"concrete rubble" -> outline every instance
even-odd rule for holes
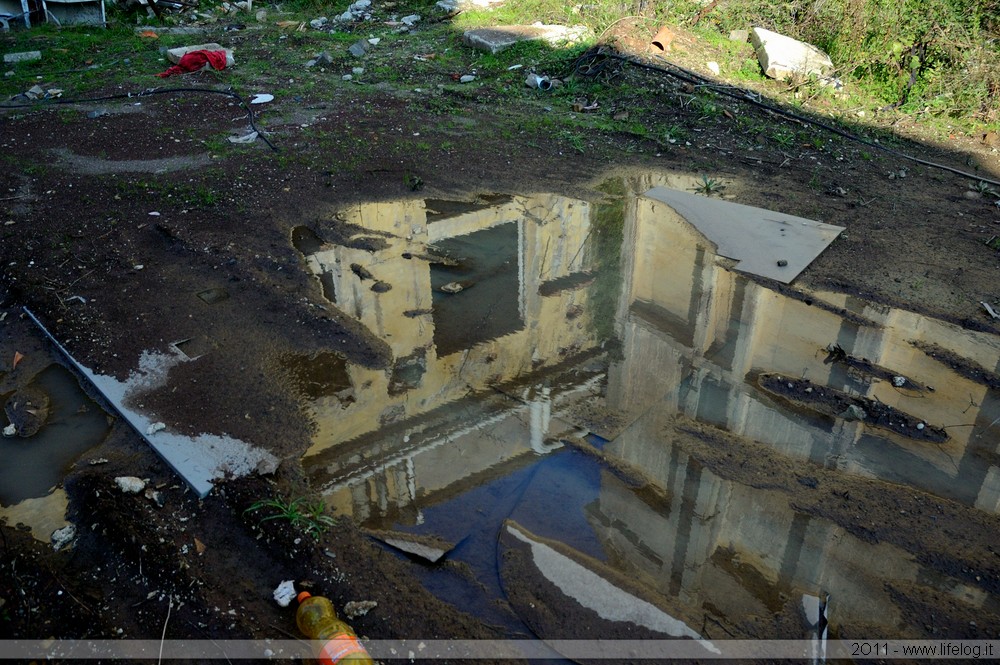
[[[834,68],[830,57],[814,46],[756,26],[750,33],[750,40],[753,45],[762,68],[766,75],[772,78],[782,80],[794,77],[806,77],[813,75],[820,77],[828,76]]]

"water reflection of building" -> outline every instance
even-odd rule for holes
[[[850,317],[780,294],[719,266],[706,241],[662,202],[641,197],[626,225],[624,285],[617,320],[624,358],[610,365],[606,397],[609,407],[627,415],[628,426],[614,435],[606,450],[650,474],[675,497],[667,512],[652,510],[616,483],[607,483],[590,517],[608,552],[625,569],[663,594],[723,616],[767,616],[777,611],[791,592],[835,593],[835,616],[873,625],[897,625],[903,617],[883,587],[887,579],[935,585],[908,554],[892,546],[863,543],[835,525],[794,511],[782,493],[758,490],[719,478],[663,438],[669,415],[678,412],[772,446],[781,453],[833,468],[912,485],[990,511],[998,511],[998,468],[983,461],[979,451],[997,452],[998,393],[960,376],[910,343],[936,344],[992,370],[1000,359],[998,339],[845,296],[825,295],[826,301],[855,315]],[[843,420],[816,420],[781,409],[746,380],[754,370],[777,372],[870,397],[940,425],[964,425],[948,429],[951,437],[945,444],[922,443]],[[870,380],[838,364],[824,364],[829,343],[936,389],[932,392],[902,391],[886,380]],[[990,601],[982,591],[953,581],[940,584],[963,601],[979,607]]]
[[[785,453],[835,468],[907,483],[990,510],[996,510],[1000,489],[997,474],[977,451],[995,452],[997,436],[988,430],[1000,413],[1000,396],[982,384],[959,376],[945,364],[921,351],[914,343],[940,346],[991,370],[1000,366],[1000,343],[995,337],[965,330],[909,312],[870,304],[847,296],[828,294],[819,297],[852,314],[848,317],[799,299],[784,296],[719,266],[703,238],[662,202],[642,197],[627,230],[624,256],[630,256],[618,318],[625,359],[611,368],[607,399],[611,407],[637,415],[655,403],[768,444]],[[942,445],[914,440],[843,420],[819,422],[777,408],[746,380],[753,370],[775,372],[866,396],[940,426],[948,426],[949,440]],[[827,363],[824,349],[830,344],[935,389],[931,392],[897,388],[891,381],[866,377],[840,363]],[[662,368],[662,372],[648,372],[650,366]]]
[[[318,396],[309,407],[320,427],[306,464],[338,512],[356,516],[393,515],[408,523],[420,522],[420,499],[443,503],[484,479],[530,463],[553,446],[547,442],[572,428],[569,408],[599,395],[602,409],[618,415],[605,451],[643,470],[675,497],[668,507],[653,507],[609,475],[586,517],[612,563],[660,594],[720,616],[773,614],[790,594],[835,592],[834,616],[883,626],[904,620],[882,581],[935,585],[974,607],[997,604],[980,590],[929,574],[898,548],[861,542],[834,524],[799,513],[779,495],[718,478],[663,437],[667,417],[678,412],[772,446],[776,451],[833,469],[909,484],[990,511],[1000,511],[1000,470],[986,461],[997,452],[998,393],[958,375],[911,343],[938,345],[991,370],[1000,364],[1000,345],[995,338],[841,295],[821,293],[813,304],[783,295],[720,266],[707,241],[661,202],[635,195],[625,197],[621,285],[613,318],[622,358],[573,369],[570,361],[596,357],[594,290],[589,287],[595,206],[556,196],[518,198],[458,211],[430,201],[361,206],[344,220],[387,237],[387,247],[374,251],[327,246],[307,256],[337,304],[390,344],[397,362],[388,372],[345,365],[350,390]],[[943,444],[924,443],[838,419],[816,419],[785,410],[746,380],[754,370],[777,372],[876,399],[948,429],[951,438]],[[462,276],[416,255],[443,251],[472,256],[486,243],[503,248],[460,299],[437,293],[435,287]],[[829,343],[936,389],[932,392],[901,389],[825,360]],[[359,264],[393,289],[378,294],[350,268]],[[485,399],[476,389],[503,384],[508,394]],[[636,179],[633,193],[672,182]],[[472,321],[471,331],[447,326],[456,321]]]
[[[575,391],[557,388],[518,392],[518,400],[470,401],[468,394],[529,376],[542,378],[564,360],[588,353],[596,344],[587,312],[589,256],[584,247],[590,231],[590,203],[549,194],[464,204],[442,201],[408,201],[361,205],[341,213],[341,219],[379,240],[380,249],[324,246],[306,256],[311,268],[323,279],[327,296],[391,346],[396,365],[387,371],[345,365],[349,390],[316,397],[309,407],[318,429],[306,461],[332,504],[347,513],[365,515],[375,506],[382,512],[409,504],[417,493],[436,492],[482,470],[506,463],[528,452],[545,452],[552,405]],[[456,281],[466,287],[459,293],[443,293],[439,287]],[[392,286],[390,290],[372,290],[375,280]],[[366,270],[372,278],[358,278]]]

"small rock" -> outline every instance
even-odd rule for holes
[[[137,494],[145,489],[146,485],[146,481],[134,476],[124,476],[122,477],[116,477],[114,480],[116,484],[123,493],[128,494]]]
[[[892,382],[895,387],[901,387],[905,385],[907,381],[905,377],[901,376],[893,376]]]
[[[461,82],[459,83],[468,83],[476,80],[476,76],[467,74],[460,77],[459,81]]]
[[[916,425],[916,429],[922,431],[926,427],[925,423],[921,422]]]
[[[16,435],[17,429],[15,424],[11,423],[2,430],[3,436],[8,437],[12,437]]]
[[[786,267],[788,264],[787,260],[781,259],[776,262],[777,267]]]
[[[749,37],[749,30],[732,30],[729,35],[729,39],[733,41],[742,42],[748,41]]]
[[[420,15],[412,14],[414,15],[409,15],[402,18],[400,20],[403,24],[409,27],[411,27],[422,19]]]
[[[351,45],[348,50],[350,54],[356,57],[361,57],[367,52],[368,44],[365,40],[361,40]]]
[[[315,29],[320,29],[328,23],[328,18],[324,16],[310,21],[310,26]]]
[[[162,508],[165,504],[165,500],[161,492],[151,489],[146,489],[144,494],[145,498],[152,501],[157,507]]]
[[[282,581],[274,591],[273,596],[276,602],[282,607],[288,607],[297,594],[296,593],[293,580],[285,580],[287,581]]]
[[[342,80],[345,81],[349,81],[353,80],[353,75],[349,74],[346,74],[342,76]]]
[[[838,416],[848,421],[864,421],[867,417],[867,413],[860,407],[854,404],[852,404],[845,409],[845,411]]]
[[[446,293],[452,293],[452,294],[461,292],[464,288],[460,283],[456,282],[452,282],[439,287],[439,290]]]
[[[26,62],[40,60],[42,56],[40,51],[27,51],[25,52],[8,53],[4,55],[4,63],[9,63]]]
[[[162,422],[155,422],[148,426],[146,433],[147,436],[151,436],[161,431],[166,429],[166,425]]]
[[[76,529],[74,525],[70,524],[57,530],[56,530],[51,534],[50,539],[54,550],[58,551],[69,545],[74,540],[76,533]]]
[[[715,75],[717,76],[721,74],[721,70],[719,64],[714,61],[710,61],[706,63],[706,67]]]
[[[343,613],[347,618],[352,619],[366,614],[379,604],[375,601],[368,600],[364,601],[350,601],[344,604]]]

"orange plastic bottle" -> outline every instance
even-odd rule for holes
[[[319,662],[325,665],[374,665],[374,661],[360,642],[356,634],[348,624],[338,618],[332,604],[327,598],[320,596],[313,596],[308,592],[303,591],[297,597],[299,604],[296,614],[296,622],[299,629],[303,634],[321,643],[317,657]]]

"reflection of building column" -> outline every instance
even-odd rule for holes
[[[551,417],[551,405],[550,390],[549,386],[542,386],[541,391],[541,397],[537,397],[529,402],[530,418],[530,446],[535,453],[542,454],[548,453],[544,444],[546,435],[548,431]]]

